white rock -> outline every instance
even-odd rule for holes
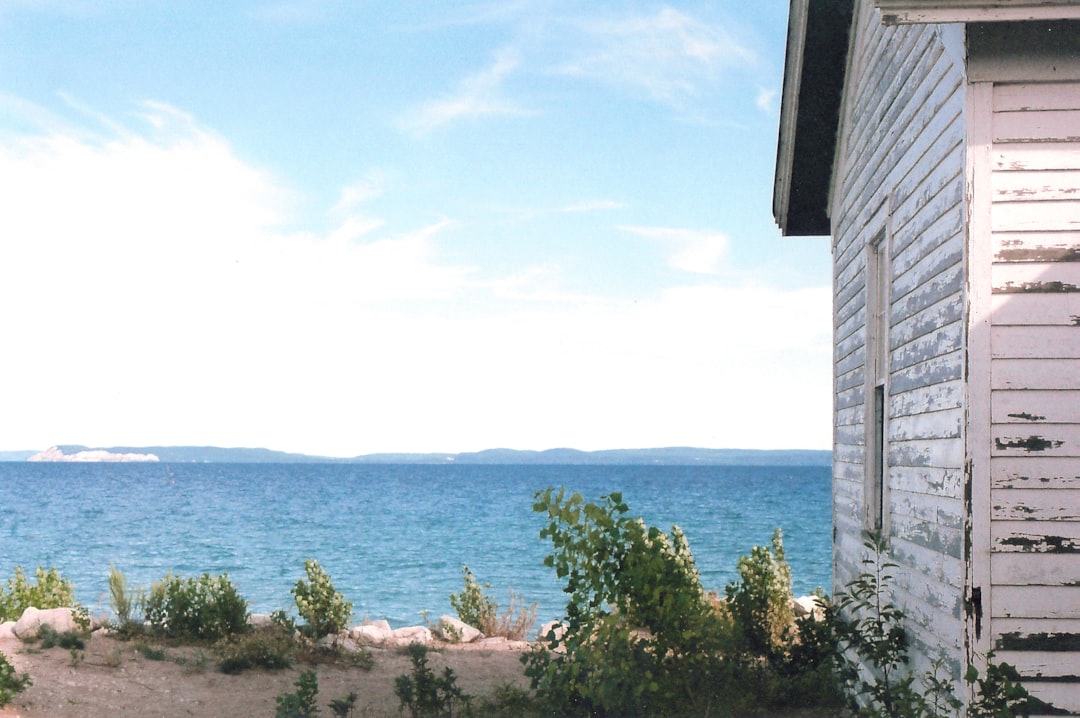
[[[541,625],[537,635],[539,641],[547,641],[549,633],[553,631],[557,640],[562,638],[566,632],[566,627],[562,625],[559,621],[551,621]]]
[[[430,644],[432,640],[432,633],[426,626],[414,626],[401,628],[392,631],[388,640],[388,643],[401,646],[408,645],[412,643],[420,643],[426,645]]]
[[[804,596],[792,599],[792,606],[795,617],[800,618],[819,612],[822,607],[819,598],[812,596]]]
[[[270,616],[266,614],[250,614],[248,618],[248,624],[253,628],[264,628],[274,624]]]
[[[453,643],[470,643],[478,639],[483,637],[482,632],[476,628],[454,617],[448,615],[444,615],[440,617],[437,630],[440,637],[444,640]]]
[[[16,621],[8,621],[0,624],[0,639],[9,638],[15,638],[14,629],[16,625]]]
[[[73,618],[72,608],[55,608],[42,610],[32,607],[27,607],[14,627],[14,634],[23,641],[36,637],[42,625],[49,625],[59,633],[77,630],[79,629]]]
[[[369,643],[383,643],[391,639],[392,635],[392,631],[384,620],[371,624],[367,624],[352,628],[349,633],[350,637],[356,640]],[[386,624],[385,626],[378,624]]]

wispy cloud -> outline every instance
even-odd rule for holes
[[[756,97],[755,102],[756,106],[764,113],[772,115],[777,113],[776,101],[777,95],[776,90],[764,88],[760,88]]]
[[[617,19],[596,20],[578,23],[577,27],[585,36],[579,55],[563,63],[558,69],[561,73],[589,78],[634,89],[659,102],[678,105],[699,94],[705,86],[714,82],[723,69],[755,63],[755,53],[743,45],[720,26],[709,24],[671,7],[665,7],[650,15],[635,15]]]
[[[640,236],[663,241],[672,246],[668,258],[668,265],[676,269],[697,274],[717,274],[721,269],[721,263],[726,257],[730,240],[725,234],[716,231],[681,228],[628,226],[623,226],[618,229]]]
[[[487,116],[526,115],[532,113],[504,95],[503,88],[504,81],[519,67],[519,55],[509,48],[496,53],[491,65],[486,69],[463,80],[455,90],[442,98],[428,102],[406,114],[401,123],[404,128],[416,134],[423,135],[453,122]]]

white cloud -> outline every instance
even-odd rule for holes
[[[531,113],[503,95],[502,86],[507,77],[515,71],[519,64],[517,53],[512,50],[505,49],[497,53],[490,67],[463,80],[454,92],[443,98],[431,101],[410,112],[403,120],[402,125],[408,130],[420,135],[426,134],[438,128],[456,121],[488,116],[526,115]]]
[[[473,450],[491,446],[603,448],[674,444],[771,448],[829,446],[830,293],[827,288],[795,291],[757,287],[677,287],[640,301],[565,293],[555,264],[493,279],[472,267],[444,262],[439,251],[447,234],[466,230],[447,218],[407,231],[391,231],[365,212],[380,190],[363,182],[342,190],[330,232],[289,233],[291,198],[274,177],[237,158],[226,141],[181,112],[157,104],[145,107],[157,129],[98,139],[51,130],[0,144],[0,305],[0,331],[7,347],[0,359],[0,432],[6,448],[44,448],[53,442],[116,445],[187,444],[246,445],[336,455],[381,451]],[[627,230],[671,243],[673,262],[698,272],[717,268],[728,240],[716,232],[632,227]]]
[[[604,20],[581,23],[579,27],[587,39],[578,57],[572,58],[559,68],[562,72],[638,89],[654,100],[679,106],[716,80],[719,72],[727,68],[749,65],[755,62],[755,53],[740,43],[721,26],[708,24],[671,7],[663,7],[652,15],[637,15],[615,20]]]
[[[722,262],[726,256],[730,240],[725,234],[715,231],[680,228],[625,226],[619,229],[644,237],[665,241],[673,248],[668,258],[668,266],[688,272],[702,274],[714,274],[720,271]]]

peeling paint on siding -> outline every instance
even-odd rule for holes
[[[1033,534],[1014,534],[1001,539],[998,543],[1003,547],[1015,547],[1025,552],[1038,553],[1080,553],[1080,539],[1062,536]]]
[[[1059,281],[1037,282],[1028,282],[1016,283],[1008,280],[1003,286],[993,288],[993,293],[998,294],[1048,293],[1071,293],[1080,292],[1080,286],[1073,284]]]
[[[1011,632],[1000,635],[995,643],[997,649],[1002,650],[1065,652],[1080,651],[1080,633],[1040,633],[1022,634],[1018,632]]]
[[[1025,438],[994,438],[996,448],[1002,451],[1012,449],[1022,449],[1027,452],[1035,452],[1058,448],[1065,443],[1060,440],[1049,440],[1040,436],[1033,435]]]

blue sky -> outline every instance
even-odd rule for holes
[[[773,224],[770,207],[786,25],[787,0],[664,3],[513,0],[462,2],[4,0],[0,10],[0,324],[3,334],[0,449],[42,449],[59,442],[95,445],[201,444],[255,446],[339,456],[386,451],[466,451],[492,447],[601,449],[680,445],[753,448],[829,448],[831,428],[829,247],[826,239],[783,239]]]

